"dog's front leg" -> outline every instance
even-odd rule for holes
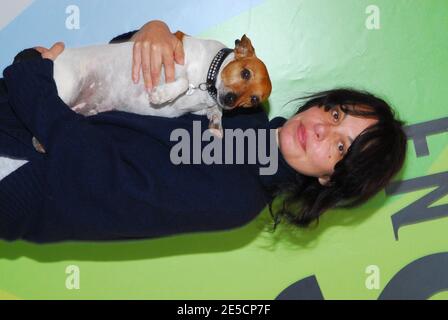
[[[173,82],[163,84],[156,87],[150,92],[149,97],[151,104],[162,104],[167,102],[171,102],[179,96],[188,90],[189,86],[189,83],[187,79],[182,76]]]
[[[217,105],[207,108],[206,113],[207,117],[209,120],[209,128],[210,130],[216,137],[221,138],[223,137],[222,118],[222,112],[221,108]]]

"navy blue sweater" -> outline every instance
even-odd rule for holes
[[[8,95],[0,95],[0,154],[30,160],[0,182],[0,238],[8,241],[19,239],[40,243],[74,240],[104,240],[150,238],[192,232],[224,230],[242,226],[254,219],[272,198],[272,190],[282,183],[300,178],[279,153],[278,173],[267,176],[259,175],[260,164],[184,164],[174,165],[170,159],[170,150],[178,141],[169,141],[172,130],[183,128],[193,136],[193,121],[200,121],[202,134],[208,127],[208,119],[204,116],[189,114],[176,118],[145,116],[115,111],[84,117],[70,110],[59,97],[53,77],[53,62],[47,59],[35,58],[13,64],[3,71]],[[264,128],[275,129],[287,120],[278,116],[270,121],[262,108],[228,113],[223,118],[223,128],[228,129]],[[38,153],[30,143],[34,135],[46,149],[46,154]],[[202,142],[202,148],[209,142]]]

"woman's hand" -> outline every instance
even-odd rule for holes
[[[162,63],[165,69],[165,76],[166,82],[170,82],[174,81],[175,75],[175,63],[184,65],[184,52],[182,42],[174,35],[170,31],[167,25],[161,21],[151,21],[142,27],[130,40],[134,42],[132,76],[134,83],[138,83],[140,79],[140,69],[143,73],[144,83],[148,91],[159,84],[162,65]]]
[[[49,60],[55,61],[58,56],[63,52],[65,48],[65,44],[62,42],[57,42],[49,49],[40,46],[34,47],[39,53],[41,53],[42,58],[51,59]]]

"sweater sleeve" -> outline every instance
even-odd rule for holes
[[[52,144],[51,138],[57,135],[60,128],[75,124],[83,120],[83,116],[76,113],[67,106],[58,95],[56,84],[53,77],[53,60],[38,58],[19,62],[12,65],[6,68],[3,73],[8,90],[8,96],[11,104],[17,116],[25,125],[28,129],[49,151]]]
[[[133,30],[135,31],[128,32],[124,34],[118,36],[112,39],[109,43],[111,44],[116,43],[120,43],[124,42],[129,41],[134,34],[140,30]]]
[[[15,57],[13,62],[14,64],[33,59],[40,59],[42,58],[40,53],[36,50],[33,48],[27,48],[18,53]]]
[[[67,126],[70,121],[72,125],[78,121],[82,120],[83,116],[76,113],[67,106],[58,95],[56,84],[53,77],[53,61],[48,59],[42,59],[35,49],[27,49],[18,54],[15,58],[13,64],[5,69],[3,73],[6,84],[9,94],[10,101],[17,115],[44,147],[49,150],[51,149],[51,137],[55,135],[61,126]],[[111,40],[110,43],[118,43],[127,41],[139,30],[135,30],[130,32],[120,35]]]

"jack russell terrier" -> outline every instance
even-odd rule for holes
[[[256,57],[254,49],[249,38],[245,34],[240,40],[236,40],[234,50],[227,48],[220,42],[195,38],[178,31],[174,34],[183,43],[185,58],[185,65],[175,65],[175,82],[164,83],[164,71],[161,76],[160,84],[148,93],[143,83],[135,84],[131,78],[133,42],[130,42],[65,49],[54,62],[54,76],[59,96],[73,111],[87,116],[110,110],[117,110],[146,115],[176,117],[189,112],[200,115],[206,115],[210,121],[209,128],[215,136],[222,138],[223,130],[221,123],[222,111],[240,107],[250,107],[258,105],[269,97],[272,87],[268,72],[264,63]]]

